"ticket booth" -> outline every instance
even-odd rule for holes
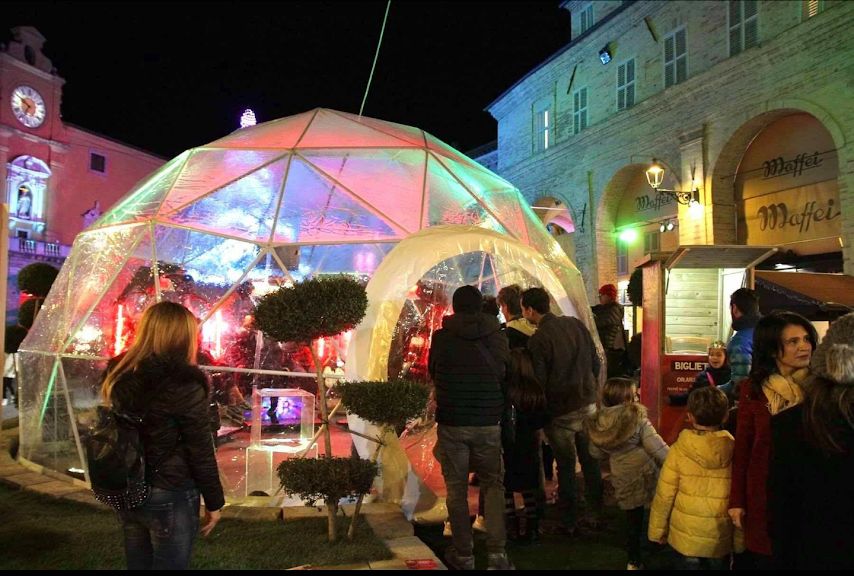
[[[768,246],[703,246],[681,246],[671,253],[650,254],[641,265],[643,272],[643,294],[641,400],[648,410],[650,419],[667,443],[674,442],[684,419],[685,407],[669,406],[668,395],[687,392],[699,372],[706,368],[708,347],[715,340],[728,341],[731,335],[730,294],[741,287],[753,288],[753,268],[778,250]]]

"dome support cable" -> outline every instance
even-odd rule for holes
[[[359,113],[359,117],[361,117],[363,112],[374,72],[383,38],[384,31],[391,3],[391,0],[387,2],[386,10],[383,21],[376,51],[366,88],[360,108]]]

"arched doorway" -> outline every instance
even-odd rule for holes
[[[578,317],[592,332],[601,358],[603,356],[580,273],[567,259],[565,266],[548,261],[540,252],[505,235],[478,227],[449,225],[428,228],[403,240],[383,259],[367,286],[369,306],[365,318],[355,330],[349,346],[345,378],[352,380],[385,380],[389,375],[392,352],[401,323],[406,321],[405,307],[415,298],[424,298],[419,288],[429,281],[431,292],[444,294],[444,301],[426,313],[434,322],[433,313],[438,308],[440,315],[451,312],[448,303],[454,290],[464,284],[480,285],[485,293],[495,293],[501,286],[517,283],[527,287],[534,283],[541,285],[552,297],[554,312]],[[399,503],[408,517],[438,514],[440,519],[444,512],[443,486],[434,484],[441,481],[441,474],[431,452],[435,437],[435,426],[426,425],[400,443],[397,438],[386,436],[382,456],[382,499]],[[378,428],[350,414],[348,420],[351,431],[371,437],[377,436]],[[354,443],[362,456],[368,457],[373,444],[355,435]]]
[[[631,274],[647,254],[673,250],[679,245],[678,210],[676,201],[668,195],[656,195],[647,182],[645,171],[649,166],[644,164],[632,164],[623,167],[615,173],[606,187],[598,208],[597,219],[597,237],[599,277],[598,284],[615,283],[620,290],[621,296],[625,291]],[[679,189],[681,182],[673,175],[678,172],[664,162],[665,172],[662,188]]]
[[[532,209],[571,260],[575,262],[576,248],[574,240],[575,223],[566,203],[559,199],[549,196],[540,198],[532,204]]]
[[[842,272],[842,214],[838,183],[839,169],[838,154],[831,134],[818,119],[808,113],[793,113],[775,119],[764,127],[744,151],[734,179],[734,198],[736,206],[736,239],[739,244],[780,246],[779,256],[769,263],[779,269],[797,269],[824,272]]]

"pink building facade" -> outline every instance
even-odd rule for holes
[[[0,50],[0,179],[4,186],[1,200],[9,206],[9,253],[7,317],[14,319],[20,296],[17,289],[17,273],[23,266],[36,261],[44,261],[59,268],[67,255],[76,235],[93,222],[144,177],[162,165],[165,159],[109,138],[63,122],[61,115],[62,90],[65,83],[41,50],[46,39],[33,27],[12,28],[12,41]]]

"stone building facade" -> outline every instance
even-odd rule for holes
[[[498,122],[496,171],[518,187],[533,206],[566,207],[569,226],[559,227],[560,240],[581,269],[591,296],[602,283],[619,281],[623,285],[646,252],[669,251],[682,244],[775,244],[798,268],[821,261],[820,271],[854,273],[854,34],[854,2],[826,0],[692,1],[569,1],[561,4],[572,15],[572,41],[527,74],[486,108]],[[683,206],[667,196],[656,197],[644,174],[654,158],[666,169],[663,188],[697,191],[699,202]]]

